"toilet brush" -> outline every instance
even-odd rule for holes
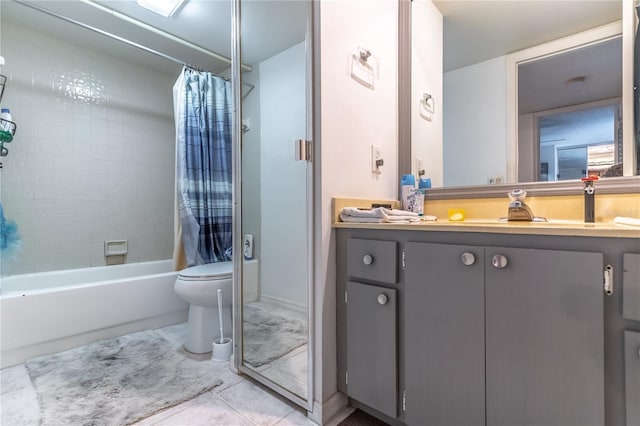
[[[218,288],[217,292],[218,308],[219,321],[220,331],[220,338],[219,342],[224,343],[223,323],[222,302],[222,290]]]
[[[228,361],[231,355],[232,349],[232,339],[224,337],[223,319],[222,300],[222,290],[218,288],[217,292],[218,304],[218,309],[220,332],[220,338],[214,340],[213,346],[212,359],[219,361]]]

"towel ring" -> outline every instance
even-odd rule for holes
[[[359,57],[362,62],[367,62],[368,58],[371,56],[371,52],[370,51],[366,49],[360,48],[359,51]]]

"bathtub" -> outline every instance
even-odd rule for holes
[[[186,321],[189,305],[174,293],[174,286],[178,272],[172,271],[172,260],[157,261],[10,276],[0,279],[0,368],[18,364],[34,356],[61,351],[102,339],[115,337],[144,329],[161,327]]]

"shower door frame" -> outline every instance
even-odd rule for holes
[[[233,90],[233,129],[232,133],[233,179],[233,335],[233,353],[231,366],[236,372],[245,374],[305,409],[309,412],[313,412],[314,394],[314,377],[315,365],[314,361],[315,341],[315,290],[314,286],[315,268],[315,253],[316,249],[314,229],[314,210],[317,187],[316,175],[319,168],[319,146],[315,143],[311,143],[311,158],[306,170],[307,218],[306,224],[308,259],[308,282],[307,293],[308,297],[307,376],[307,395],[305,399],[267,378],[255,370],[244,365],[243,358],[242,272],[243,258],[242,207],[242,114],[241,23],[241,0],[232,0],[232,32],[231,79]],[[314,19],[319,13],[319,6],[316,1],[305,0],[308,4],[306,20],[305,50],[306,74],[305,78],[306,134],[300,136],[312,141],[315,135],[314,118],[319,110],[319,99],[313,95],[318,88],[314,89],[318,82],[315,77],[319,71],[319,61],[314,61],[316,42],[319,38],[319,27]]]

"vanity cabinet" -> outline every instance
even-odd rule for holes
[[[465,424],[490,425],[567,425],[604,424],[604,352],[602,276],[603,254],[595,253],[526,249],[507,247],[482,247],[408,242],[405,246],[405,354],[406,424],[413,425]]]
[[[637,286],[636,269],[640,240],[634,237],[602,237],[510,234],[502,233],[345,228],[336,229],[337,361],[338,389],[350,397],[350,403],[393,425],[462,424],[466,425],[537,424],[553,425],[640,424],[640,322],[632,315],[623,315],[623,292],[625,313],[636,312],[631,286]],[[613,294],[607,296],[603,290],[604,265],[611,265]],[[376,296],[389,290],[388,305],[379,305]],[[367,288],[367,296],[360,295],[353,287]]]

